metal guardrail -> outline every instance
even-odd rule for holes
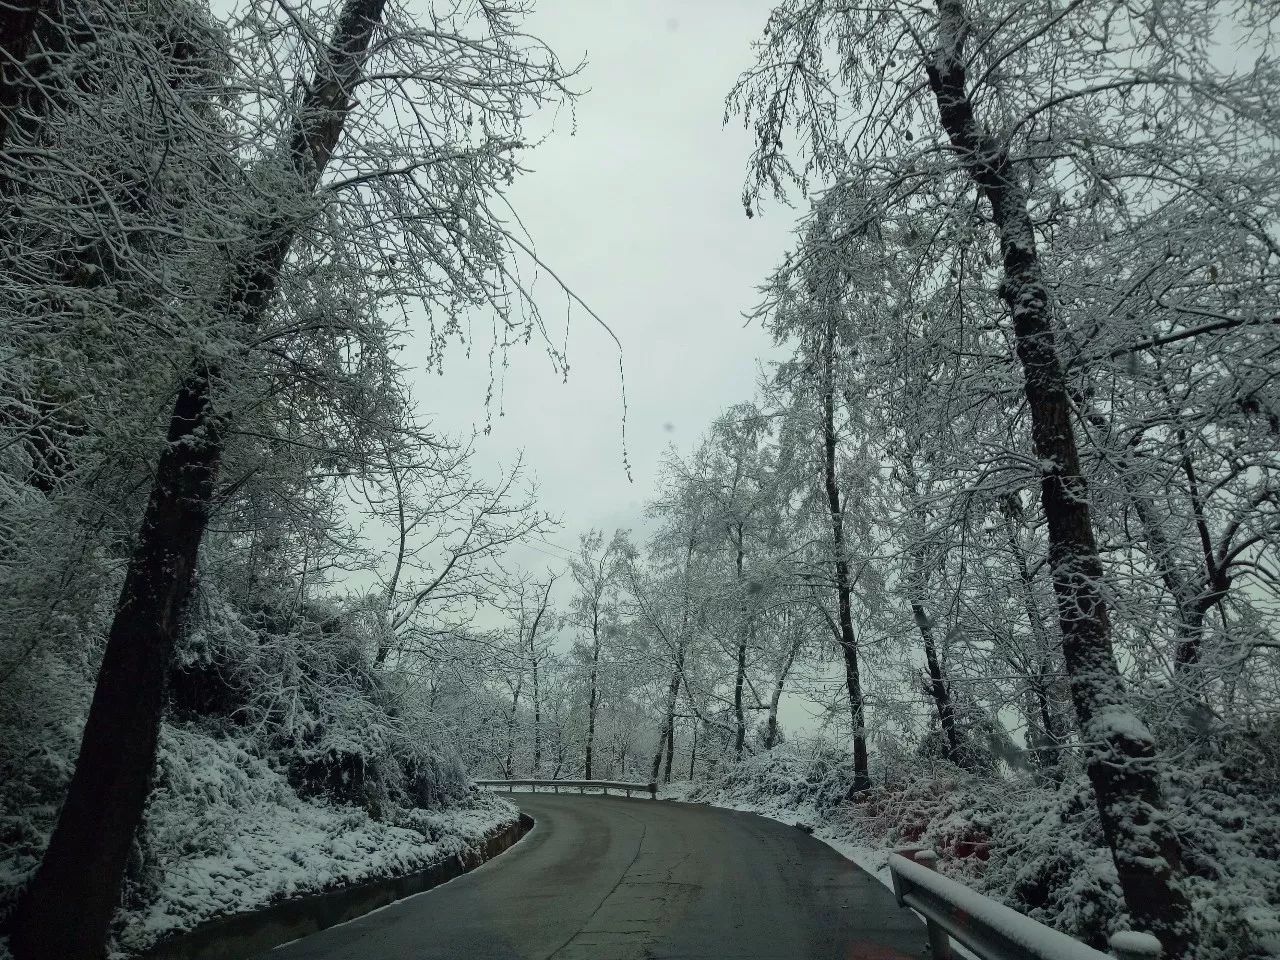
[[[937,873],[932,867],[937,858],[933,851],[916,851],[914,861],[898,854],[890,854],[889,860],[894,892],[900,906],[909,907],[924,916],[933,960],[950,960],[953,956],[950,939],[958,941],[983,960],[1154,960],[1161,954],[1159,940],[1148,934],[1128,932],[1114,934],[1110,941],[1111,955],[1105,954],[985,896],[954,880]]]
[[[479,786],[493,789],[508,788],[508,792],[514,792],[514,787],[528,787],[535,793],[539,787],[548,788],[558,794],[561,788],[571,789],[576,788],[580,794],[590,790],[600,790],[607,795],[610,790],[624,791],[629,798],[633,792],[648,793],[651,798],[656,798],[656,784],[651,782],[647,783],[619,781],[592,780],[510,779],[508,780],[479,780],[473,781]]]

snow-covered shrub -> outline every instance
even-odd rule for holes
[[[1033,918],[1102,949],[1111,931],[1125,928],[1126,913],[1110,851],[1106,847],[1097,810],[1087,780],[1081,775],[1070,778],[1058,787],[1026,784],[1003,795],[988,795],[986,811],[990,823],[991,853],[980,884],[982,890]]]
[[[1280,734],[1280,725],[1231,737],[1212,755],[1204,750],[1198,762],[1183,764],[1173,775],[1170,791],[1182,846],[1187,886],[1201,933],[1204,957],[1273,957],[1263,942],[1263,933],[1280,931]]]
[[[360,807],[299,798],[281,771],[243,740],[215,733],[207,726],[166,725],[162,732],[154,789],[149,799],[140,847],[146,852],[146,868],[130,879],[131,903],[128,898],[115,926],[116,951],[132,953],[146,949],[162,936],[222,914],[252,909],[285,897],[415,871],[480,841],[489,831],[516,818],[515,808],[498,797],[477,793],[465,806],[429,811],[399,811],[395,823],[378,822]]]
[[[0,886],[0,927],[13,907],[19,893],[38,866],[59,809],[61,799],[72,776],[81,727],[88,708],[90,692],[78,668],[69,665],[60,657],[39,649],[20,664],[6,684],[0,684]]]
[[[720,768],[716,777],[705,785],[694,797],[701,799],[723,798],[746,803],[790,809],[810,809],[820,815],[830,812],[846,797],[853,775],[851,759],[832,749],[822,749],[810,755],[779,747],[770,753],[760,754]]]
[[[975,778],[950,765],[890,768],[880,785],[847,806],[843,816],[863,834],[889,846],[915,845],[933,848],[942,856],[965,861],[982,861],[986,858],[990,836],[983,788]]]
[[[403,776],[401,787],[410,810],[437,810],[476,796],[475,790],[460,759],[454,753],[447,751],[432,751],[420,744],[408,744],[398,759]]]
[[[133,845],[114,935],[118,954],[142,951],[161,937],[223,913],[252,909],[275,899],[422,868],[475,842],[518,815],[510,804],[477,791],[454,753],[440,745],[435,723],[397,674],[374,667],[367,638],[345,621],[345,608],[334,601],[296,601],[291,589],[268,592],[253,605],[229,600],[213,575],[207,575],[192,607],[172,675],[168,716],[161,729],[158,759],[144,825]],[[96,671],[101,622],[83,622],[80,634],[31,650],[0,690],[0,925],[38,866],[71,775]]]
[[[180,652],[174,696],[179,715],[217,722],[247,737],[284,770],[293,789],[302,796],[360,806],[376,817],[391,817],[398,807],[436,807],[459,801],[468,795],[469,782],[457,758],[432,737],[432,718],[423,713],[398,676],[373,665],[374,652],[358,619],[332,601],[259,602],[248,610],[226,602],[214,586],[208,586],[195,606],[190,630]]]

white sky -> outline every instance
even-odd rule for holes
[[[560,115],[557,132],[527,157],[532,171],[512,189],[509,196],[537,245],[539,254],[616,332],[623,344],[629,407],[628,440],[634,483],[628,483],[621,461],[621,412],[616,349],[605,331],[581,310],[575,311],[569,339],[570,379],[563,385],[538,344],[512,350],[501,417],[477,444],[481,466],[512,462],[521,449],[539,485],[541,505],[566,523],[554,540],[570,549],[583,529],[636,526],[653,486],[660,455],[670,442],[687,449],[725,406],[751,397],[760,358],[771,346],[758,326],[745,327],[740,314],[758,300],[755,289],[786,250],[793,211],[777,205],[748,221],[739,199],[751,139],[737,120],[722,129],[723,99],[740,71],[751,62],[750,42],[759,34],[772,4],[767,0],[540,0],[526,24],[569,64],[588,60],[580,78],[576,136],[567,113]],[[488,378],[486,348],[469,359],[456,349],[446,359],[446,376],[422,375],[413,380],[420,411],[440,431],[463,434],[484,426]],[[564,318],[564,300],[548,277],[541,279],[539,298],[550,319]],[[549,556],[521,550],[516,561],[540,573]],[[405,362],[420,364],[411,345],[405,352]]]
[[[608,334],[580,309],[574,312],[569,339],[570,378],[563,384],[538,343],[511,351],[501,418],[494,414],[492,434],[476,439],[478,467],[512,463],[520,452],[537,481],[541,507],[564,520],[551,545],[512,550],[512,561],[536,575],[565,567],[563,551],[574,549],[579,533],[596,526],[608,533],[621,526],[639,531],[663,452],[671,444],[688,451],[723,408],[752,397],[761,359],[774,355],[768,336],[741,316],[758,302],[757,290],[788,248],[795,211],[775,203],[748,220],[739,199],[752,140],[738,119],[723,127],[724,97],[752,57],[751,42],[758,37],[773,3],[767,0],[537,0],[528,31],[547,42],[568,65],[588,61],[580,77],[576,135],[567,113],[560,116],[556,133],[527,157],[531,171],[508,194],[544,260],[622,340],[628,400],[627,441],[634,482],[629,482],[622,466],[620,393],[616,349]],[[442,432],[464,434],[483,427],[489,377],[485,347],[468,359],[457,349],[446,358],[445,376],[423,375],[413,381],[420,413]],[[816,708],[789,694],[782,703],[781,720],[787,730],[814,728]],[[539,300],[550,320],[564,316],[564,299],[549,278],[541,279]],[[562,608],[571,592],[566,576],[556,588]],[[416,362],[410,346],[404,360]]]

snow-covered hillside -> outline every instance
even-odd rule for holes
[[[159,940],[218,916],[251,910],[285,898],[416,871],[478,845],[489,834],[513,822],[519,813],[511,803],[479,789],[449,806],[436,810],[404,809],[377,820],[361,807],[299,796],[282,773],[243,744],[186,727],[166,726],[163,732],[156,788],[148,807],[143,844],[114,929],[113,955],[123,957],[142,952]],[[0,817],[0,831],[6,840],[0,858],[0,904],[6,904],[38,863],[39,846],[50,825],[47,807],[5,810]]]

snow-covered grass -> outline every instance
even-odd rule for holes
[[[374,819],[364,808],[299,797],[282,772],[237,741],[182,727],[164,727],[156,784],[147,812],[142,861],[147,865],[129,878],[124,905],[114,925],[112,956],[123,957],[140,953],[161,940],[218,916],[248,911],[282,899],[416,871],[464,851],[519,817],[512,803],[483,791],[474,791],[464,804],[440,809],[398,809],[384,819]],[[26,881],[38,863],[38,849],[7,847],[0,855],[0,884],[11,892]],[[48,818],[25,826],[28,835],[47,831]]]

